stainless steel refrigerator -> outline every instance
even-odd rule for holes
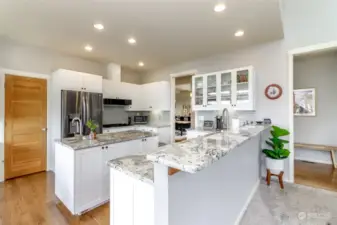
[[[96,130],[97,133],[102,133],[102,128],[103,106],[103,95],[100,93],[95,93],[75,91],[63,90],[61,92],[61,136],[62,138],[74,136],[75,133],[79,133],[78,124],[73,124],[72,122],[73,118],[78,117],[82,120],[82,127],[83,135],[87,135],[91,132],[85,125],[88,120],[90,119],[96,122],[99,126]]]

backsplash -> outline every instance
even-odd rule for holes
[[[149,120],[150,122],[148,123],[155,124],[165,124],[165,123],[169,124],[170,122],[170,111],[151,111]]]
[[[218,115],[220,116],[222,115],[222,111],[197,111],[196,114],[196,123],[198,127],[201,127],[203,125],[203,121],[208,120],[215,121],[215,117]],[[238,116],[240,120],[246,121],[246,120],[250,121],[261,120],[264,118],[256,118],[256,112],[243,111],[239,111],[229,110],[230,118],[231,118],[235,115],[237,115]]]
[[[106,106],[104,107],[103,116],[103,124],[113,124],[128,123],[128,117],[132,117],[140,115],[143,116],[149,116],[149,123],[153,122],[152,120],[158,121],[162,121],[166,119],[166,114],[162,115],[159,113],[160,115],[157,119],[157,116],[152,116],[152,113],[147,111],[136,112],[134,111],[125,111],[125,110],[124,106]],[[169,112],[167,118],[169,119]],[[133,118],[131,122],[133,125]]]
[[[106,106],[104,107],[103,116],[103,124],[113,124],[124,123],[128,123],[128,115],[124,108],[124,106]]]

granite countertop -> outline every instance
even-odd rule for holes
[[[144,125],[149,127],[160,128],[169,127],[172,125],[169,123],[154,123],[156,124],[152,124]]]
[[[146,155],[131,155],[133,156],[129,156],[112,160],[108,162],[108,166],[129,176],[141,181],[151,184],[153,184],[154,178],[153,172],[154,170],[153,162],[146,159]]]
[[[270,128],[270,125],[260,126],[248,126],[242,128],[240,134],[236,134],[229,132],[214,133],[206,136],[193,139],[183,142],[164,146],[159,148],[159,151],[147,155],[147,159],[156,163],[162,164],[166,166],[174,168],[190,173],[195,173],[205,168],[224,157],[227,153],[241,145],[259,134],[263,131]]]
[[[74,150],[79,150],[84,149],[101,146],[119,143],[134,140],[151,137],[158,136],[156,133],[144,131],[133,130],[129,130],[127,131],[119,132],[102,134],[98,134],[96,140],[77,140],[73,138],[67,138],[56,140],[54,141],[61,144],[63,144],[62,145],[73,149]]]

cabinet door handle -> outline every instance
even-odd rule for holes
[[[106,149],[108,149],[108,146],[105,146]]]
[[[101,150],[104,150],[104,146],[100,147],[103,149]]]

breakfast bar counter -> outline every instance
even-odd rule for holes
[[[249,126],[242,128],[238,134],[227,132],[215,133],[187,141],[161,147],[155,152],[146,155],[113,160],[109,162],[110,167],[111,195],[111,206],[110,211],[111,225],[135,225],[139,224],[154,225],[184,225],[188,224],[199,225],[227,225],[238,224],[260,181],[260,155],[265,133],[271,126]],[[174,168],[181,171],[173,175],[169,175],[169,168]],[[125,215],[119,218],[121,214]]]

